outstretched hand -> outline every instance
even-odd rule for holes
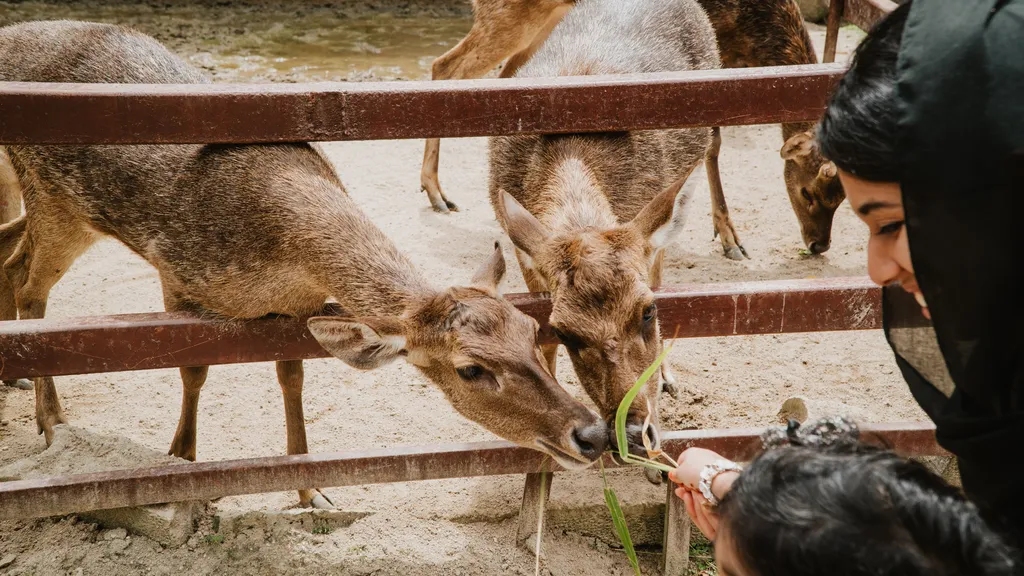
[[[690,518],[712,543],[717,535],[718,515],[698,489],[702,469],[722,458],[718,453],[700,448],[690,448],[683,452],[677,460],[678,466],[675,470],[669,473],[669,478],[681,486],[675,490],[676,495],[683,500]],[[734,472],[724,472],[718,475],[712,484],[712,490],[718,500],[723,498],[738,475]]]

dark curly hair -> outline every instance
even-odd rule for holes
[[[732,544],[745,570],[758,576],[1001,576],[1014,574],[1015,558],[1012,551],[982,520],[976,507],[922,464],[901,457],[881,447],[859,443],[855,432],[828,442],[809,441],[791,428],[783,446],[763,452],[743,471],[719,506],[720,529]]]
[[[835,163],[838,168],[865,180],[880,182],[897,182],[901,180],[900,156],[897,146],[897,133],[900,110],[896,92],[898,77],[897,66],[903,31],[912,2],[907,1],[882,20],[878,22],[856,49],[849,69],[840,81],[830,100],[818,128],[816,140],[820,153]]]

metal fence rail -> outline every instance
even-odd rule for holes
[[[846,68],[833,64],[645,74],[549,78],[347,83],[158,85],[136,84],[73,84],[0,82],[0,144],[144,144],[367,140],[632,130],[812,121],[821,116],[828,94]]]
[[[327,353],[310,335],[302,318],[273,318],[245,321],[222,321],[203,319],[178,313],[159,313],[0,322],[0,379],[77,374],[326,357]],[[667,287],[656,292],[663,336],[698,337],[876,329],[881,327],[881,290],[866,278],[828,279],[771,281]],[[520,309],[542,323],[542,342],[556,342],[547,323],[551,303],[546,294],[514,294],[506,296]],[[337,306],[329,306],[324,313],[339,314]]]
[[[226,496],[290,490],[298,486],[330,487],[540,472],[546,456],[534,450],[518,447],[506,442],[482,442],[469,444],[441,445],[334,453],[285,456],[187,464],[0,483],[0,520],[47,516],[77,512],[188,500],[205,500]],[[760,430],[748,429],[667,432],[663,436],[663,448],[675,455],[692,445],[715,450],[729,458],[741,459],[749,457],[756,448]],[[946,455],[936,443],[931,424],[899,423],[866,426],[863,433],[913,456]],[[549,461],[548,470],[559,471],[560,467]],[[605,466],[615,466],[607,456]]]

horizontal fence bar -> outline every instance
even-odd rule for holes
[[[821,116],[828,96],[845,69],[844,65],[825,64],[724,70],[550,78],[348,83],[159,85],[117,84],[0,83],[0,144],[142,144],[368,140],[633,130],[814,121]]]
[[[5,482],[0,483],[0,520],[50,516],[86,511],[190,500],[206,500],[225,496],[283,491],[304,487],[331,487],[539,472],[542,466],[555,471],[562,470],[540,452],[503,442],[482,442],[478,443],[398,448],[323,454],[299,455],[199,463]],[[665,432],[662,444],[667,453],[675,455],[694,445],[717,451],[727,458],[744,459],[757,452],[760,430],[750,429],[712,430]],[[946,455],[935,442],[934,429],[930,423],[865,425],[863,435],[878,439],[908,456]],[[605,465],[611,468],[615,465],[606,454]]]
[[[876,23],[897,8],[898,4],[889,0],[845,0],[843,15],[843,20],[855,25],[865,31],[870,31]]]
[[[241,321],[222,321],[193,317],[178,312],[0,322],[0,379],[23,378],[178,367],[317,358],[329,356],[307,331],[304,319],[281,317]],[[710,284],[669,287],[657,291],[658,315],[663,335],[683,338],[872,329],[881,328],[881,291],[865,277]],[[520,309],[542,323],[541,342],[557,342],[546,322],[551,310],[548,294],[513,294],[505,296]],[[338,314],[338,308],[330,305],[325,313]]]

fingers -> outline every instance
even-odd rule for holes
[[[717,534],[717,515],[712,512],[708,503],[700,494],[692,494],[697,520],[696,522],[701,530],[710,541],[714,542]]]
[[[714,542],[717,532],[717,517],[707,510],[706,505],[706,500],[701,496],[683,488],[679,488],[676,492],[681,493],[680,497],[683,501],[688,514],[693,522],[701,531],[709,541]]]

